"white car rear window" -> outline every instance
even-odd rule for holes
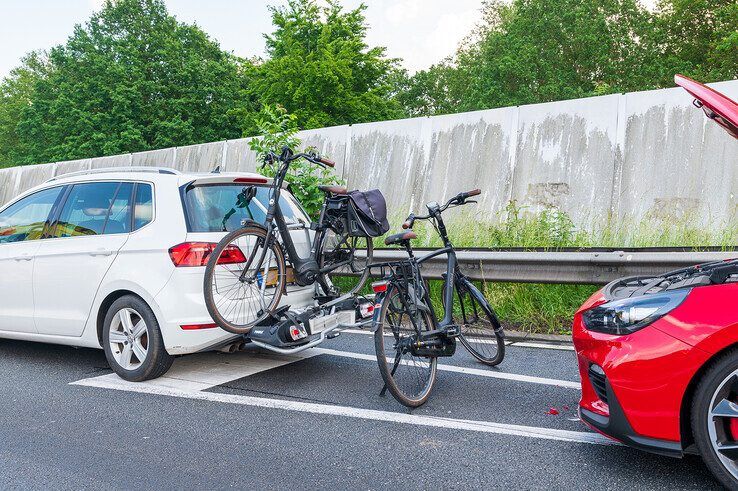
[[[272,188],[260,186],[245,186],[241,184],[207,184],[192,187],[186,190],[184,197],[184,204],[187,216],[189,231],[194,233],[232,231],[242,227],[248,221],[254,221],[258,223],[264,223]],[[287,223],[294,223],[299,219],[309,224],[309,219],[291,194],[283,189],[280,196],[280,206]],[[249,188],[253,188],[255,192],[254,196],[247,204],[244,196],[248,195]]]

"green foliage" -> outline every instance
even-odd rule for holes
[[[473,210],[458,211],[454,217],[450,211],[445,219],[449,221],[449,228],[453,243],[458,247],[536,248],[557,249],[571,247],[583,247],[591,244],[591,236],[587,232],[577,229],[569,216],[565,213],[552,208],[533,212],[512,200],[494,221],[481,221],[475,216]],[[440,238],[429,222],[423,221],[415,223],[414,230],[419,237],[415,242],[417,246],[432,247],[441,246]]]
[[[684,73],[706,82],[738,78],[738,4],[733,0],[661,0],[655,13],[647,10],[636,0],[514,0],[510,3],[496,0],[486,2],[480,27],[466,41],[453,58],[418,73],[405,82],[400,100],[408,113],[415,115],[427,115],[551,101],[673,86],[673,74]]]
[[[300,152],[301,141],[297,136],[296,116],[288,113],[282,106],[265,106],[255,121],[260,137],[252,138],[249,143],[251,149],[257,153],[257,159],[261,162],[270,151],[280,155],[282,148],[286,146],[296,152]],[[287,180],[290,184],[290,190],[312,218],[318,217],[325,195],[318,189],[319,185],[339,184],[339,181],[332,172],[305,160],[301,159],[291,163],[288,171]],[[264,168],[265,174],[271,177],[275,176],[276,170],[276,166]]]
[[[367,29],[363,6],[345,12],[337,1],[331,0],[320,6],[313,0],[289,0],[284,7],[271,7],[274,32],[266,36],[266,45],[269,58],[259,66],[254,80],[253,91],[265,105],[280,104],[296,117],[301,128],[309,128],[390,119],[402,116],[400,105],[394,100],[392,78],[397,72],[397,61],[384,57],[384,48],[367,46],[364,39]]]
[[[658,15],[654,24],[654,40],[652,49],[659,54],[654,64],[657,74],[665,85],[671,85],[673,67],[677,67],[686,74],[701,80],[712,81],[738,78],[738,4],[733,0],[661,0],[658,5]]]
[[[43,53],[33,52],[23,58],[21,65],[13,70],[0,84],[0,167],[6,167],[22,161],[23,156],[27,154],[29,142],[22,138],[18,131],[18,125],[25,110],[30,106],[34,92],[34,87],[45,74],[47,67],[47,62]]]
[[[420,71],[411,76],[397,79],[398,91],[397,100],[405,109],[409,117],[444,114],[458,112],[461,102],[460,98],[462,93],[459,77],[462,73],[451,66],[451,60],[445,60],[425,70]]]
[[[529,332],[552,334],[569,334],[574,313],[586,299],[600,288],[592,285],[560,285],[482,282],[477,285],[491,304],[502,323],[504,328]],[[431,298],[436,312],[443,312],[442,295],[443,283],[435,280],[429,282]]]
[[[198,27],[177,22],[167,11],[163,0],[108,0],[102,10],[94,14],[84,26],[78,25],[65,44],[51,49],[44,75],[34,80],[31,103],[26,105],[17,124],[17,136],[28,143],[28,148],[12,159],[14,163],[46,162],[113,154],[240,137],[239,123],[230,111],[246,103],[237,99],[244,83],[241,73],[243,62],[224,52]]]

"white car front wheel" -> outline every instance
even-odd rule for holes
[[[120,298],[111,305],[106,315],[103,330],[103,345],[108,362],[113,370],[121,377],[129,381],[142,381],[156,378],[164,374],[170,367],[174,358],[166,352],[157,321],[150,307],[141,299],[131,295],[127,295]]]

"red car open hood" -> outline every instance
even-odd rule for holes
[[[702,108],[707,117],[719,124],[734,137],[738,139],[738,104],[729,98],[713,89],[701,83],[682,75],[675,75],[675,82],[689,92],[695,99],[694,103],[698,108]]]

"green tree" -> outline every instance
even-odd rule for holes
[[[738,4],[733,0],[661,0],[655,12],[648,11],[636,0],[514,0],[510,3],[499,0],[485,2],[480,27],[472,33],[453,58],[416,74],[405,81],[404,91],[398,98],[407,112],[414,115],[426,115],[550,101],[627,91],[643,90],[673,86],[673,74],[682,72],[706,82],[738,78]]]
[[[345,12],[336,0],[329,0],[325,7],[318,6],[314,0],[289,0],[285,7],[271,7],[272,19],[275,29],[271,35],[265,36],[268,59],[260,65],[253,86],[254,92],[264,104],[280,104],[296,117],[301,128],[309,128],[390,119],[403,116],[401,108],[396,100],[392,78],[397,70],[397,60],[386,58],[382,47],[369,48],[365,42],[367,27],[364,15],[365,6]]]
[[[162,0],[110,0],[83,26],[77,26],[66,44],[50,49],[48,73],[35,83],[32,104],[25,109],[17,131],[29,144],[29,149],[18,161],[25,163],[54,161],[190,144],[240,136],[241,126],[233,111],[240,105],[243,113],[249,104],[237,100],[244,90],[244,62],[224,52],[197,26],[180,23],[168,13]]]
[[[452,60],[447,59],[424,70],[418,71],[414,75],[398,80],[399,91],[397,99],[404,109],[408,116],[413,117],[452,113],[457,112],[461,104],[463,93],[463,85],[462,80],[464,73],[454,67]]]
[[[257,153],[258,161],[262,161],[269,152],[280,154],[283,147],[287,146],[296,153],[301,152],[301,139],[297,136],[298,130],[295,115],[290,114],[281,106],[267,106],[254,119],[257,130],[260,136],[251,139],[249,143],[251,150]],[[318,189],[318,185],[332,185],[340,182],[332,171],[321,167],[305,160],[301,159],[291,163],[287,176],[291,191],[312,218],[317,218],[323,203],[324,193]],[[276,173],[276,163],[271,167],[263,168],[264,174],[273,177]],[[313,150],[309,148],[303,151]]]
[[[661,0],[658,5],[657,18],[653,28],[654,48],[658,54],[657,74],[660,78],[659,82],[666,86],[672,85],[673,74],[679,71],[704,81],[714,81],[738,78],[738,3],[734,0]]]
[[[36,84],[45,74],[47,66],[44,53],[34,52],[26,56],[19,67],[15,68],[0,84],[0,167],[8,166],[21,161],[23,156],[28,152],[28,142],[18,134],[18,125],[25,110],[30,106]]]
[[[463,109],[533,103],[588,96],[599,93],[629,90],[637,86],[639,58],[643,54],[639,40],[643,37],[648,25],[648,13],[634,0],[516,0],[510,5],[500,2],[486,4],[485,20],[488,26],[481,34],[480,42],[461,51],[458,56],[459,69],[470,81],[462,102]]]

